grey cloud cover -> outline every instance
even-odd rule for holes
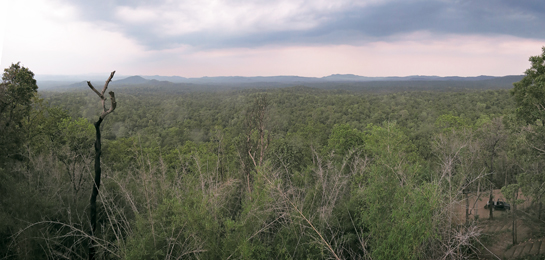
[[[266,1],[225,1],[221,2],[225,8],[213,9],[214,5],[201,4],[206,1],[79,1],[67,1],[79,10],[81,19],[92,22],[124,34],[150,49],[167,49],[182,45],[188,45],[198,49],[205,49],[247,47],[256,47],[269,44],[286,45],[360,44],[368,41],[385,40],[396,35],[424,31],[436,34],[453,34],[508,35],[524,38],[545,39],[545,1],[540,0],[522,1],[505,0],[491,1],[416,1],[412,0],[372,1],[365,5],[360,1],[344,2],[337,6],[329,6],[319,1],[300,1],[298,5],[292,5],[287,2],[276,4]],[[122,11],[135,14],[134,19],[139,19],[138,14],[145,18],[142,22],[128,20],[133,19],[130,15],[121,18]],[[177,31],[177,21],[182,29]],[[280,13],[279,18],[275,21],[276,13]]]

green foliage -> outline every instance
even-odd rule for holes
[[[542,47],[542,51],[541,55],[533,56],[530,57],[531,67],[525,71],[525,76],[521,81],[514,83],[514,87],[511,91],[511,94],[514,98],[516,105],[516,113],[517,117],[528,125],[524,130],[526,140],[534,152],[541,154],[545,153],[545,137],[543,129],[543,123],[545,120],[545,47]],[[537,201],[542,202],[544,191],[543,183],[544,179],[540,164],[541,159],[536,160],[532,158],[528,166],[528,170],[517,178],[523,193]],[[526,156],[526,158],[536,157],[534,155]]]
[[[333,126],[332,131],[328,140],[328,146],[329,150],[334,151],[343,157],[352,149],[361,149],[363,145],[362,133],[356,129],[351,128],[349,124],[337,124]]]
[[[305,154],[304,153],[306,149],[304,149],[302,142],[298,136],[290,138],[290,137],[275,139],[272,143],[270,148],[268,152],[271,163],[279,168],[283,168],[290,173],[301,171],[303,166],[309,164],[305,160]]]
[[[518,198],[521,186],[520,184],[516,183],[514,184],[510,184],[506,186],[502,187],[501,191],[503,196],[504,196],[509,203],[514,206],[517,205],[521,204],[525,201],[524,200]]]
[[[57,144],[66,145],[73,151],[89,150],[92,146],[94,142],[94,137],[95,131],[94,127],[88,120],[84,118],[80,118],[73,120],[70,118],[63,118],[58,124],[58,129],[60,129],[60,135],[53,138],[53,142]]]
[[[129,236],[125,250],[125,259],[161,259],[184,256],[187,258],[193,257],[202,250],[199,249],[201,241],[198,240],[202,237],[210,238],[215,235],[210,232],[215,230],[214,223],[210,218],[209,215],[202,211],[198,204],[192,206],[184,203],[178,199],[166,196],[153,212],[148,212],[137,216],[134,227],[134,232]]]
[[[451,132],[454,130],[460,130],[467,126],[467,124],[464,119],[461,118],[457,116],[454,116],[450,114],[445,114],[440,116],[439,116],[435,122],[435,126],[443,132]]]
[[[99,199],[99,254],[105,258],[150,259],[182,258],[209,259],[304,259],[344,258],[403,259],[444,258],[430,253],[451,242],[444,239],[456,227],[445,224],[449,194],[456,200],[457,188],[491,162],[497,169],[505,165],[505,183],[518,179],[524,193],[535,190],[531,184],[541,180],[522,173],[517,179],[516,163],[526,166],[536,161],[535,155],[525,148],[518,121],[508,115],[515,105],[507,90],[476,90],[437,91],[423,83],[414,83],[420,91],[385,89],[368,90],[296,87],[261,89],[198,90],[189,86],[177,88],[165,86],[119,87],[116,91],[119,110],[103,123],[103,185]],[[96,97],[85,88],[85,92],[40,92],[43,99],[15,91],[31,101],[18,103],[20,124],[11,125],[9,140],[18,139],[15,152],[26,151],[20,162],[3,158],[0,171],[0,251],[14,255],[18,252],[30,252],[27,258],[86,258],[86,240],[80,235],[88,232],[87,205],[90,183],[94,129],[89,120],[96,119]],[[439,152],[454,156],[448,183],[457,187],[448,191]],[[507,130],[503,128],[501,117],[509,125]],[[39,223],[20,233],[30,223]]]
[[[434,238],[433,222],[434,212],[439,206],[438,194],[434,193],[434,187],[430,185],[424,185],[418,188],[405,186],[406,187],[399,187],[397,182],[387,182],[374,179],[377,186],[373,185],[369,189],[365,194],[368,207],[362,208],[362,222],[369,230],[369,236],[373,238],[371,245],[371,254],[374,259],[419,259],[423,253],[425,243]]]
[[[34,73],[27,68],[23,66],[22,67],[19,62],[5,69],[2,78],[2,97],[0,109],[3,113],[7,109],[13,109],[14,106],[20,105],[28,112],[31,102],[32,97],[34,96],[38,88],[38,87],[34,78]]]
[[[542,169],[541,162],[537,162],[530,166],[530,170],[526,172],[522,173],[517,176],[517,181],[520,185],[521,190],[525,197],[530,198],[535,203],[543,203],[545,199],[545,173]]]
[[[27,68],[17,63],[5,69],[2,78],[0,85],[0,134],[0,164],[5,157],[17,155],[22,144],[24,142],[25,134],[23,126],[23,120],[30,114],[32,101],[37,91],[36,81],[34,78],[34,73]]]
[[[372,237],[370,248],[373,259],[418,259],[422,255],[424,242],[434,238],[433,223],[433,215],[439,204],[439,196],[435,193],[436,189],[430,184],[421,184],[417,177],[421,169],[418,157],[410,141],[393,123],[387,123],[383,127],[372,125],[368,126],[365,137],[366,149],[374,159],[368,174],[366,182],[359,198],[363,201],[360,210],[360,224],[368,230],[368,236]]]
[[[525,76],[521,81],[514,83],[514,87],[511,91],[511,94],[514,98],[517,107],[516,112],[519,117],[528,123],[533,123],[540,118],[542,122],[545,118],[545,46],[542,49],[542,54],[537,56],[532,56],[528,59],[531,63],[531,67],[525,71]]]

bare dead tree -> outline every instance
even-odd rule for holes
[[[253,104],[248,107],[245,120],[246,136],[245,151],[240,155],[245,174],[246,181],[248,188],[248,194],[252,193],[251,187],[253,182],[253,177],[251,173],[255,168],[262,166],[271,138],[270,133],[267,129],[268,117],[267,111],[268,109],[268,102],[266,94],[262,94],[256,96]],[[249,159],[242,160],[247,157]],[[246,153],[249,155],[246,157]]]
[[[248,153],[252,160],[254,166],[261,166],[263,163],[264,157],[270,141],[270,133],[266,129],[268,119],[266,114],[268,106],[268,101],[266,95],[261,95],[256,97],[255,102],[249,110],[246,124],[248,125],[247,142],[247,147]],[[259,139],[252,142],[252,131],[257,131],[258,136],[256,137]]]
[[[481,130],[483,134],[481,138],[482,146],[484,151],[483,157],[483,161],[485,165],[489,170],[490,173],[496,173],[494,165],[496,159],[503,148],[505,142],[507,138],[507,134],[504,126],[501,117],[497,117],[499,118],[494,118],[491,122],[486,124],[482,126]]]
[[[96,222],[97,216],[96,201],[100,187],[101,175],[100,157],[101,155],[101,139],[100,126],[104,118],[109,114],[115,110],[116,106],[116,102],[114,92],[110,91],[109,93],[111,101],[111,105],[109,109],[106,109],[106,98],[104,95],[106,91],[109,84],[114,76],[115,72],[114,70],[106,81],[104,86],[101,92],[97,91],[91,83],[90,81],[86,81],[88,85],[101,99],[103,111],[98,120],[94,124],[96,132],[95,151],[95,174],[92,193],[90,201],[90,207],[91,229],[90,233],[89,256],[91,260],[95,258],[94,234],[96,229]]]
[[[516,200],[517,202],[519,192],[518,188],[516,189],[514,189],[513,192],[514,203],[512,203],[513,207],[512,212],[512,241],[513,245],[516,245],[517,243],[517,230],[516,215],[517,205]]]
[[[493,211],[494,205],[493,198],[494,200],[493,193],[493,189],[492,184],[490,184],[490,188],[489,201],[488,200],[489,206],[489,219],[492,220],[493,218]]]

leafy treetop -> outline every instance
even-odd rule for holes
[[[533,123],[538,119],[542,120],[545,119],[545,45],[542,49],[542,54],[537,56],[531,56],[528,60],[532,63],[531,68],[527,69],[525,73],[526,75],[521,81],[514,83],[514,88],[510,91],[514,98],[517,105],[517,116],[528,123]]]

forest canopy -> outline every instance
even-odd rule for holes
[[[5,259],[53,258],[87,258],[89,243],[95,243],[97,258],[150,259],[192,258],[201,259],[459,259],[479,255],[478,215],[462,215],[463,223],[455,221],[456,207],[468,192],[487,192],[491,189],[518,189],[535,203],[530,213],[540,218],[545,188],[538,184],[544,182],[542,155],[545,151],[543,101],[545,85],[545,47],[541,56],[530,57],[531,67],[513,89],[489,87],[357,88],[296,86],[267,88],[211,88],[114,85],[118,107],[102,124],[102,187],[97,202],[97,231],[90,237],[89,198],[93,187],[94,123],[98,119],[101,103],[88,88],[68,91],[39,91],[31,71],[17,63],[4,70],[0,91],[0,253]]]

